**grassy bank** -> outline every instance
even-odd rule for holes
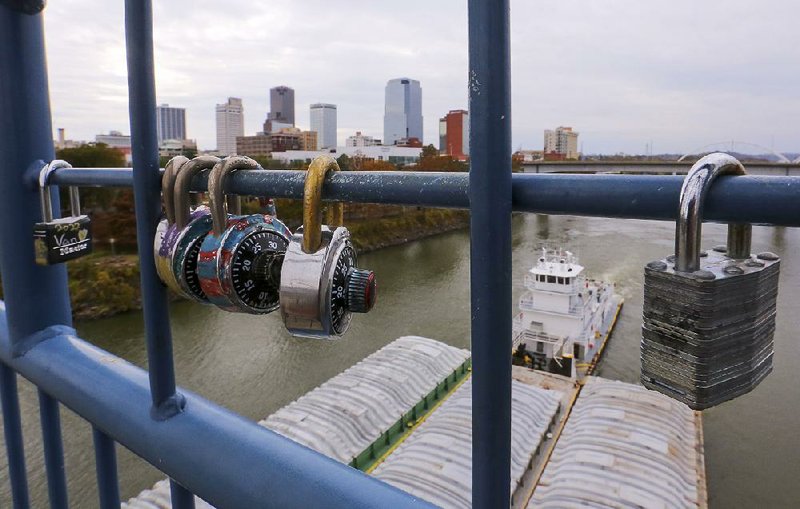
[[[70,294],[74,318],[78,320],[94,319],[141,308],[138,255],[120,255],[94,254],[68,263]],[[354,243],[360,252],[366,252],[453,230],[468,227],[468,212],[442,209],[419,209],[407,207],[401,213],[375,219],[353,219],[345,221],[353,236]]]

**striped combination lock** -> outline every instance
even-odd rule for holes
[[[89,216],[80,213],[80,201],[78,188],[73,186],[69,188],[70,196],[71,216],[57,219],[53,219],[53,206],[49,180],[53,171],[72,167],[63,160],[54,160],[42,168],[39,177],[39,183],[42,214],[42,222],[35,224],[33,230],[35,260],[38,265],[49,265],[58,264],[90,254],[92,250],[91,222]]]
[[[162,195],[165,211],[165,217],[159,224],[154,244],[156,267],[161,280],[176,293],[190,299],[206,304],[208,300],[201,290],[197,273],[197,258],[202,241],[211,229],[210,209],[205,204],[192,209],[189,204],[189,188],[193,177],[201,171],[212,168],[221,159],[211,156],[198,156],[191,160],[178,156],[167,163],[162,182]]]
[[[224,186],[226,177],[236,170],[254,170],[259,168],[258,164],[250,158],[239,156],[230,156],[215,165],[209,176],[209,197],[213,228],[204,239],[198,257],[198,270],[200,287],[210,302],[227,311],[255,314],[269,313],[279,308],[279,289],[283,259],[292,234],[281,220],[269,214],[229,215],[226,204]]]

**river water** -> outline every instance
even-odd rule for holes
[[[177,379],[180,385],[252,419],[261,419],[403,334],[423,335],[460,347],[469,347],[469,239],[467,231],[453,232],[362,255],[362,264],[378,273],[380,297],[373,313],[356,317],[349,333],[337,342],[294,339],[285,332],[278,313],[262,317],[226,313],[207,306],[183,302],[172,305],[172,322]],[[800,389],[795,371],[800,363],[800,347],[796,338],[800,327],[800,230],[754,226],[753,251],[771,250],[782,255],[774,372],[754,392],[704,413],[708,484],[711,508],[800,506]],[[636,383],[639,375],[638,350],[641,322],[643,265],[672,251],[673,223],[560,216],[527,215],[514,217],[513,251],[514,297],[521,295],[523,274],[533,264],[541,243],[564,247],[577,253],[590,276],[615,281],[626,302],[598,372],[600,376]],[[71,507],[97,507],[91,427],[66,409],[62,413]],[[141,367],[146,365],[141,313],[132,313],[76,325],[81,336]],[[34,507],[47,506],[38,420],[38,405],[32,385],[21,381],[21,398],[31,494]],[[118,447],[121,493],[124,501],[164,476],[124,448]],[[705,225],[704,246],[725,243],[725,228],[721,225]],[[6,465],[0,465],[0,507],[10,506]]]

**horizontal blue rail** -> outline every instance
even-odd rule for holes
[[[378,499],[387,507],[427,508],[432,506],[378,480],[294,442],[181,388],[186,400],[183,412],[167,420],[155,420],[150,417],[151,397],[147,372],[76,337],[72,329],[64,326],[53,326],[22,342],[22,347],[9,341],[5,318],[5,305],[0,302],[0,360],[95,426],[99,430],[154,465],[192,492],[219,508],[269,507],[331,507],[372,508]]]
[[[683,176],[623,175],[526,174],[512,174],[512,207],[514,211],[525,212],[639,219],[676,220]],[[329,175],[324,190],[326,200],[454,208],[469,208],[469,175],[464,173],[404,172],[340,172]],[[721,222],[740,222],[786,226],[800,226],[800,177],[754,176],[721,177],[709,191],[703,219]],[[287,170],[238,171],[229,178],[228,190],[234,194],[301,199],[303,194],[305,172]],[[130,187],[133,183],[131,169],[73,169],[56,170],[52,177],[53,184],[79,186]],[[207,191],[207,171],[195,177],[191,189],[200,192]]]

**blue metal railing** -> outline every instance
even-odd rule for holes
[[[170,476],[173,507],[193,507],[193,493],[219,507],[425,507],[429,504],[282,437],[200,397],[176,388],[166,292],[155,275],[151,242],[160,210],[155,119],[151,3],[147,0],[127,0],[125,14],[134,169],[60,170],[54,174],[53,184],[89,186],[134,186],[149,371],[144,371],[74,336],[64,266],[35,266],[30,227],[41,218],[35,178],[42,163],[54,158],[41,15],[22,14],[0,2],[0,263],[6,301],[0,308],[0,395],[14,508],[29,507],[24,452],[15,371],[39,386],[49,497],[52,508],[68,506],[57,402],[63,403],[93,425],[100,507],[120,506],[114,443],[119,442]],[[646,219],[675,219],[682,177],[664,176],[511,175],[509,36],[508,1],[469,0],[471,169],[469,175],[407,172],[335,174],[325,186],[326,197],[333,200],[465,208],[472,210],[471,286],[472,298],[473,404],[473,504],[476,509],[509,505],[510,410],[511,210]],[[800,177],[738,177],[721,179],[710,191],[705,214],[710,220],[800,226]],[[233,193],[301,198],[304,175],[298,171],[236,172],[229,183]],[[193,190],[206,191],[206,174],[193,181]]]

